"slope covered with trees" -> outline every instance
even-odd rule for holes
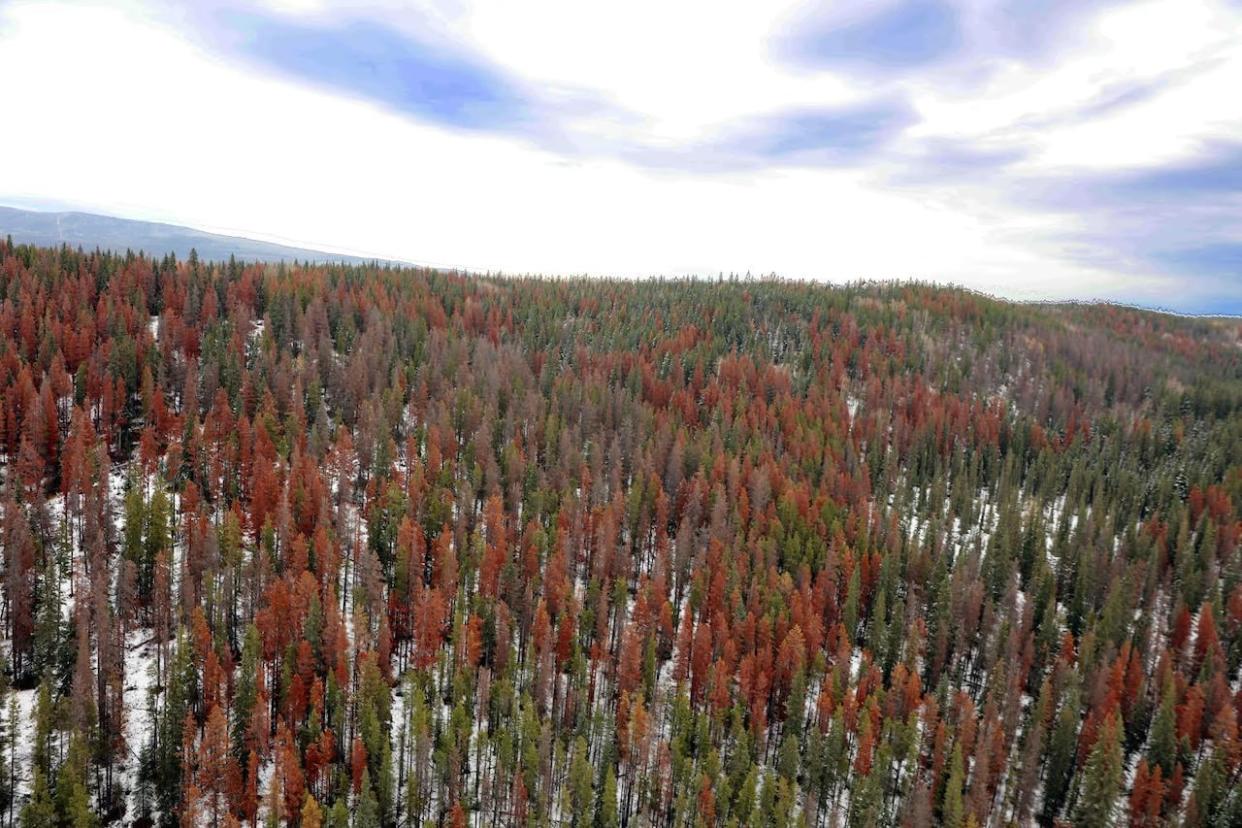
[[[413,269],[216,264],[37,248],[0,243],[0,653],[0,824],[30,826],[124,824],[347,826],[463,825],[677,826],[1242,825],[1239,667],[1242,663],[1242,330],[1236,322],[1182,319],[1115,307],[1018,306],[951,289],[919,285],[820,286],[751,280],[640,282],[487,278]]]

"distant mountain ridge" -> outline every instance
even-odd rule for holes
[[[117,252],[140,251],[157,258],[172,253],[185,260],[193,249],[200,259],[222,261],[232,256],[240,260],[278,262],[336,262],[359,264],[382,260],[284,245],[242,237],[211,233],[177,225],[119,218],[83,212],[40,212],[0,206],[0,238],[10,235],[15,243],[57,247],[63,244],[88,250],[97,248]]]

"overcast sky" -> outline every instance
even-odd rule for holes
[[[617,275],[749,273],[820,279],[919,278],[955,283],[1016,298],[1106,298],[1193,312],[1242,312],[1242,1],[1107,2],[1095,0],[872,0],[811,4],[781,0],[629,0],[605,4],[576,0],[490,0],[51,3],[0,0],[0,203],[43,209],[83,209],[341,251],[476,269]]]

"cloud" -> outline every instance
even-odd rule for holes
[[[1209,245],[1168,252],[1165,257],[1175,266],[1184,265],[1197,272],[1242,279],[1242,242]]]
[[[1214,147],[1199,158],[1157,169],[1138,172],[1106,179],[1102,185],[1097,185],[1097,191],[1122,197],[1144,197],[1156,200],[1180,199],[1197,196],[1242,196],[1242,143]]]
[[[1238,288],[1242,280],[1242,241],[1200,245],[1177,249],[1155,251],[1151,256],[1153,262],[1164,267],[1173,276],[1182,278],[1176,295],[1167,301],[1198,313],[1216,313],[1242,315],[1242,291]]]
[[[403,30],[366,19],[315,21],[228,6],[206,16],[209,25],[198,30],[214,47],[226,50],[232,56],[294,80],[381,104],[398,112],[450,127],[524,132],[537,128],[538,105],[530,93],[483,58],[452,44],[417,37]]]
[[[948,71],[941,83],[952,82],[968,88],[985,84],[991,77],[1015,64],[1042,65],[1082,42],[1090,28],[1084,23],[1119,0],[880,0],[876,2],[847,2],[828,7],[808,2],[789,17],[773,43],[776,58],[797,69],[850,71],[891,78],[915,71]]]
[[[1033,114],[1022,118],[1016,125],[1027,130],[1046,130],[1094,122],[1121,114],[1175,92],[1181,87],[1201,77],[1220,65],[1218,60],[1205,62],[1136,79],[1126,78],[1102,84],[1084,100],[1071,102],[1066,106],[1053,111]]]
[[[570,159],[617,158],[658,169],[686,168],[704,172],[755,168],[774,163],[808,166],[836,166],[854,162],[883,146],[918,118],[907,101],[891,96],[840,105],[804,106],[748,115],[717,126],[708,137],[654,143],[640,134],[643,115],[625,110],[598,94],[560,84],[541,84],[522,78],[487,59],[424,13],[402,14],[399,23],[345,15],[296,16],[224,4],[191,13],[198,35],[212,48],[269,74],[384,106],[394,112],[443,127],[516,136]]]
[[[1071,116],[1071,120],[1088,120],[1107,115],[1122,109],[1143,103],[1168,90],[1174,85],[1175,81],[1168,78],[1160,78],[1153,80],[1143,80],[1123,83],[1103,88],[1091,101],[1077,109]]]
[[[1071,210],[1106,215],[1138,214],[1146,217],[1154,211],[1170,208],[1191,217],[1213,207],[1234,209],[1242,205],[1242,143],[1232,144],[1213,144],[1194,157],[1169,165],[1117,171],[1089,172],[1074,169],[1015,177],[1009,188],[1012,196],[1028,204],[1054,210]],[[1237,222],[1242,225],[1242,213]]]
[[[1040,63],[1078,44],[1089,27],[1086,23],[1093,16],[1124,0],[994,0],[990,2],[968,4],[965,24],[972,48],[981,55],[1031,63]]]
[[[593,153],[598,157],[616,157],[630,164],[658,171],[675,171],[705,174],[753,173],[777,169],[862,169],[867,162],[893,143],[918,118],[909,103],[901,98],[866,100],[857,105],[781,110],[738,119],[721,125],[709,136],[699,141],[671,143],[623,142],[596,146]]]
[[[1072,170],[1032,176],[1015,176],[999,188],[1006,209],[1032,210],[1061,217],[1062,222],[1033,240],[1065,260],[1153,279],[1148,288],[1130,287],[1131,300],[1200,313],[1214,309],[1236,313],[1242,306],[1242,144],[1212,145],[1201,154],[1169,166],[1095,173]]]
[[[796,30],[786,36],[779,47],[782,57],[796,65],[813,68],[861,66],[876,69],[903,69],[920,66],[951,55],[961,44],[963,36],[957,8],[939,0],[902,0],[897,3],[842,20],[838,17],[806,14],[791,27]]]
[[[886,144],[918,118],[905,101],[877,101],[851,107],[808,109],[778,113],[743,129],[723,142],[724,148],[778,161],[797,159],[832,163],[863,156]]]
[[[892,161],[893,169],[887,173],[886,178],[896,184],[911,186],[979,184],[993,181],[1008,168],[1019,163],[1027,157],[1028,150],[1021,146],[934,137],[921,139],[911,148],[896,154]]]

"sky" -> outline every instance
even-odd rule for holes
[[[158,221],[335,251],[491,272],[635,276],[745,274],[821,280],[920,279],[951,283],[1015,299],[1103,299],[1194,313],[1242,313],[1242,0],[841,0],[627,0],[354,0],[48,2],[0,0],[0,76],[6,122],[0,125],[0,203],[35,209],[73,209]]]

